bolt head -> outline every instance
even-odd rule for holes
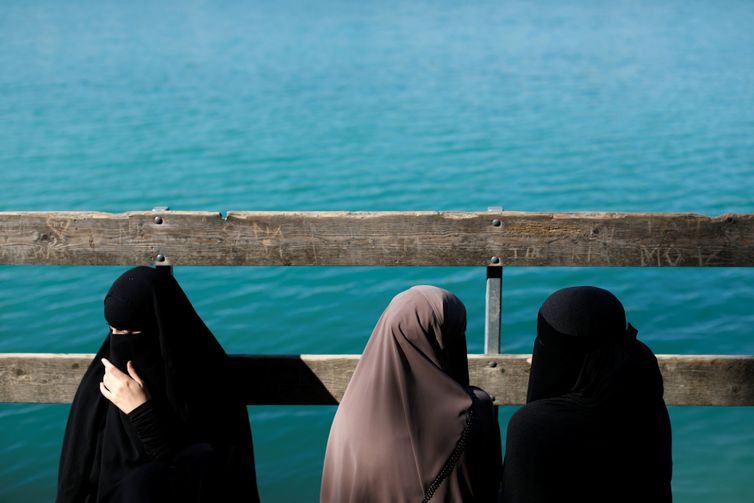
[[[492,225],[496,227],[500,227],[501,225],[501,220],[496,218],[492,220]]]
[[[488,362],[488,367],[493,368],[495,368],[497,366],[497,362],[493,361],[489,361],[491,362]]]
[[[165,260],[165,256],[161,254],[158,254],[156,257],[156,261],[159,262],[164,262]]]
[[[493,256],[492,258],[491,256],[490,262],[493,264],[499,264],[500,262],[500,261],[499,257],[495,256]]]
[[[163,223],[163,221],[162,217],[158,216],[157,216],[155,217],[154,218],[154,223],[158,225],[159,225]]]

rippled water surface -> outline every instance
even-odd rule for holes
[[[754,212],[754,6],[748,1],[568,2],[363,2],[298,0],[273,2],[4,2],[0,21],[0,210],[145,210],[161,204],[184,210],[483,210],[490,206],[536,211],[596,210],[722,212]],[[469,307],[469,351],[482,351],[484,270],[473,268],[180,268],[175,273],[200,313],[230,353],[352,353],[361,351],[379,314],[394,294],[416,283],[434,283],[455,291]],[[623,301],[640,337],[658,353],[754,354],[753,269],[508,268],[504,277],[503,339],[506,352],[530,352],[538,306],[554,289],[573,284],[596,284],[613,290]],[[0,352],[94,352],[105,335],[101,298],[122,267],[0,267]],[[674,491],[678,502],[754,501],[754,410],[750,408],[671,408],[674,433]],[[266,501],[313,501],[317,498],[322,458],[334,407],[250,407],[262,495]],[[51,501],[67,405],[0,404],[0,502]],[[500,414],[503,429],[513,409],[505,407]]]

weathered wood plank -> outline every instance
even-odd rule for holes
[[[335,404],[341,397],[358,361],[359,355],[289,355],[277,356],[233,355],[232,361],[240,381],[247,383],[240,391],[245,402],[249,404]],[[669,405],[754,406],[754,356],[657,355],[665,382],[665,399]],[[0,402],[67,403],[71,401],[82,375],[94,355],[80,354],[0,354]],[[500,405],[524,403],[529,371],[528,355],[469,355],[469,363],[471,383],[489,391]]]
[[[412,265],[452,266],[754,266],[754,214],[734,214],[712,217],[694,214],[657,213],[400,212],[229,212],[226,219],[213,212],[132,212],[120,214],[85,212],[0,212],[0,264],[123,265],[152,264],[160,254],[166,265],[339,265],[407,266]]]

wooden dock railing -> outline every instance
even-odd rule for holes
[[[524,403],[529,369],[526,355],[499,355],[502,267],[508,266],[753,267],[754,263],[754,214],[733,214],[714,217],[692,214],[654,213],[532,213],[501,211],[475,212],[229,212],[226,217],[210,212],[157,211],[118,214],[85,212],[0,212],[0,264],[103,265],[179,265],[454,266],[486,267],[487,275],[487,313],[484,355],[469,355],[471,382],[493,394],[498,405]],[[251,383],[266,382],[264,387],[249,385],[243,398],[248,404],[335,404],[340,399],[358,360],[358,355],[290,355],[272,356],[232,355],[233,364],[239,378]],[[668,405],[754,405],[754,356],[698,355],[659,355]],[[28,354],[0,354],[0,402],[69,403],[92,354]]]

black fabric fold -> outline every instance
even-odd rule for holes
[[[169,461],[175,453],[175,445],[171,441],[172,434],[169,427],[154,406],[153,401],[149,400],[132,411],[128,414],[128,418],[135,430],[140,441],[146,452],[153,460],[163,462]]]

